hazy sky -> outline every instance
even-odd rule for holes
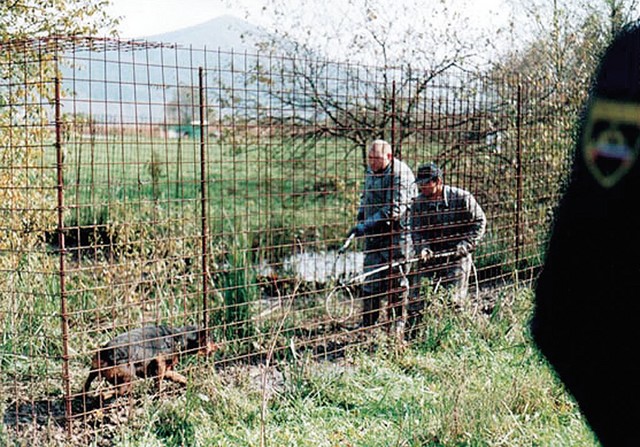
[[[111,10],[113,15],[122,16],[120,28],[121,36],[126,38],[135,37],[143,37],[175,30],[198,24],[224,14],[232,14],[244,18],[240,10],[229,10],[221,0],[111,0],[112,4]],[[505,0],[447,0],[452,5],[460,4],[462,13],[470,14],[474,21],[490,23],[497,20],[504,11]],[[261,0],[236,0],[235,3],[242,3],[246,5],[254,5],[251,10],[260,11]],[[267,25],[263,23],[256,23],[266,18],[257,13],[250,21],[257,25]],[[388,0],[393,4],[395,0]],[[292,0],[293,5],[297,2]]]
[[[112,6],[111,11],[114,16],[122,16],[120,31],[122,37],[142,37],[176,30],[201,23],[221,15],[234,12],[227,9],[217,0],[111,0]]]

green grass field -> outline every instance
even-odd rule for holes
[[[119,399],[74,425],[74,437],[79,445],[148,446],[314,446],[594,446],[598,445],[574,404],[535,349],[528,334],[527,323],[532,307],[532,293],[528,288],[500,291],[497,306],[491,315],[474,313],[472,308],[454,309],[442,298],[430,302],[427,321],[417,341],[409,347],[400,345],[383,331],[367,334],[367,342],[344,351],[346,356],[325,362],[301,354],[293,361],[256,365],[238,364],[217,368],[207,365],[189,369],[189,385],[186,391],[175,390],[172,396],[149,398],[144,383],[138,383],[134,397]],[[22,445],[5,427],[0,433],[4,445]],[[68,445],[53,442],[33,445]]]

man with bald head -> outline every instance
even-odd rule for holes
[[[391,145],[386,140],[376,140],[371,143],[367,155],[367,166],[357,219],[358,223],[351,230],[349,235],[364,236],[364,268],[365,274],[395,261],[402,261],[411,256],[411,238],[409,230],[408,211],[413,199],[417,194],[414,175],[410,168],[402,161],[394,157]],[[363,326],[373,326],[379,321],[381,299],[386,298],[389,304],[391,318],[401,324],[402,304],[408,293],[408,266],[401,269],[384,269],[367,277],[363,286]]]

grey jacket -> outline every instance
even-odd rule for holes
[[[368,169],[367,170],[358,213],[358,221],[364,223],[365,229],[365,251],[393,246],[404,249],[406,257],[407,243],[410,247],[409,212],[411,204],[417,193],[414,174],[405,162],[394,158],[392,163],[381,173],[375,173]]]
[[[471,193],[460,188],[445,185],[443,199],[434,201],[427,199],[422,193],[416,197],[411,208],[411,214],[410,221],[415,252],[420,253],[423,248],[428,248],[435,252],[450,251],[455,250],[456,246],[462,242],[466,243],[469,249],[474,249],[484,235],[486,228],[486,215]]]

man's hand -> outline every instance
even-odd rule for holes
[[[365,233],[365,225],[362,223],[360,223],[351,228],[351,229],[348,234],[348,236],[355,235],[356,237],[363,236]]]
[[[426,263],[427,262],[433,258],[434,254],[434,253],[431,249],[427,248],[423,248],[420,253],[420,257],[421,261]]]
[[[466,257],[470,252],[470,246],[467,242],[463,241],[463,242],[458,243],[456,247],[456,256],[461,257]]]

